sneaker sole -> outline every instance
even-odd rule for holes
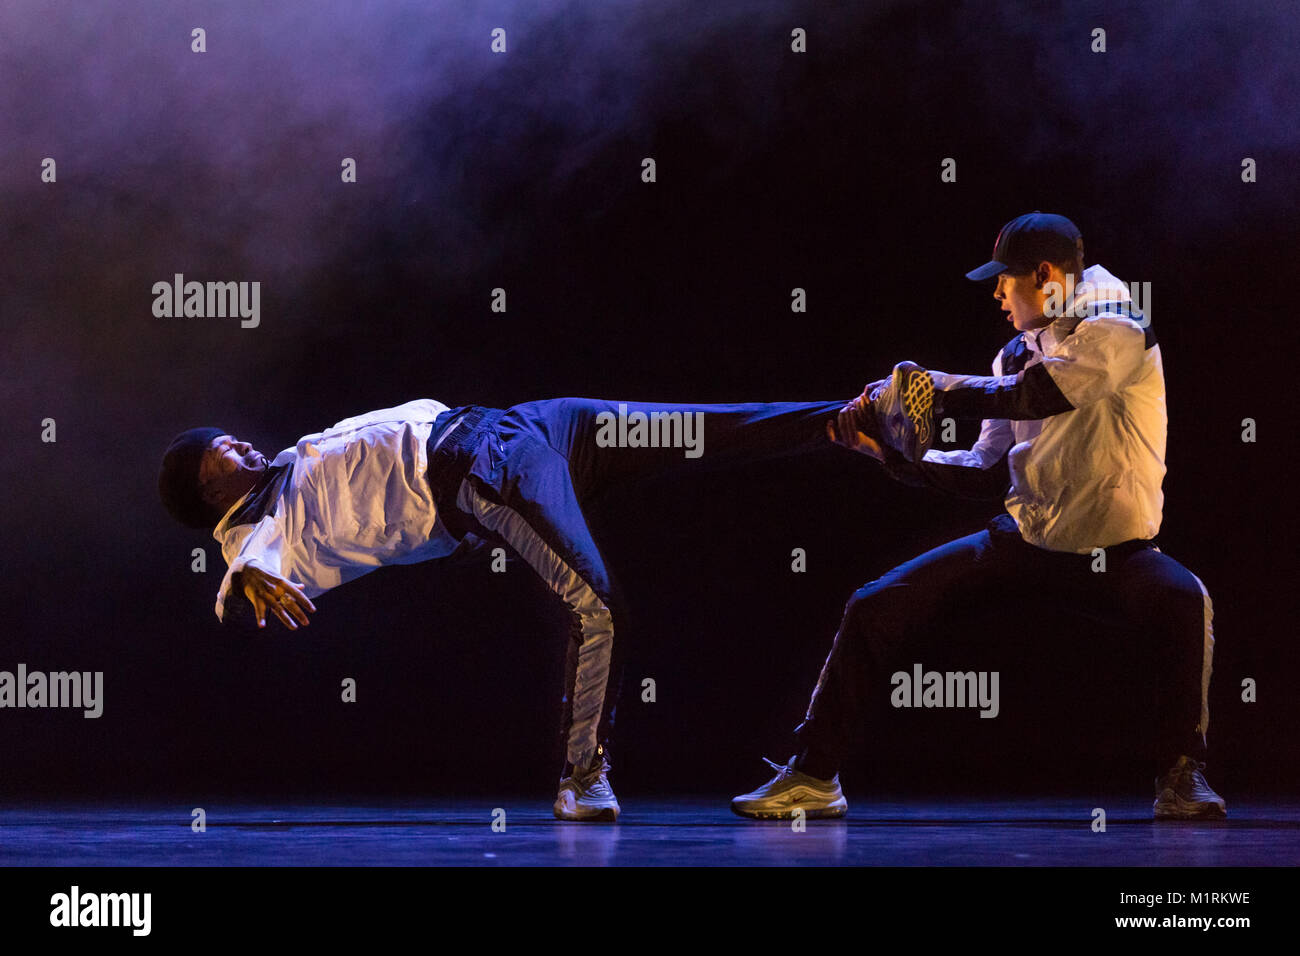
[[[1153,815],[1156,820],[1219,819],[1226,818],[1226,805],[1215,803],[1190,802],[1184,800],[1172,791],[1164,791],[1157,800],[1153,808]]]
[[[732,803],[731,808],[732,812],[738,816],[751,819],[775,819],[786,820],[793,819],[795,807],[776,810],[761,810],[743,809]],[[826,819],[844,817],[847,812],[847,803],[842,801],[828,807],[812,809],[804,808],[805,819]]]
[[[927,450],[931,441],[931,430],[935,391],[933,381],[929,373],[917,366],[902,371],[901,404],[912,428],[914,435],[909,448],[913,462]]]
[[[602,808],[590,814],[582,815],[568,813],[557,808],[553,808],[555,819],[567,822],[616,822],[620,811],[615,808]]]

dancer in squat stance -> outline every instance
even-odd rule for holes
[[[1135,308],[1128,289],[1099,264],[1084,270],[1080,232],[1067,218],[1034,212],[1007,223],[996,239],[992,261],[967,274],[971,280],[998,279],[994,295],[1019,333],[994,357],[992,377],[947,375],[904,362],[843,410],[838,422],[838,441],[878,459],[893,478],[964,497],[1003,499],[1006,509],[983,530],[928,551],[867,584],[852,596],[797,733],[797,750],[767,783],[732,800],[733,812],[746,817],[838,816],[847,812],[838,774],[862,728],[864,696],[890,692],[882,679],[886,659],[937,622],[945,605],[969,597],[1014,607],[1029,588],[1042,588],[1055,609],[1086,608],[1111,619],[1143,622],[1143,634],[1160,661],[1156,697],[1156,819],[1223,817],[1226,805],[1203,777],[1213,639],[1211,601],[1201,580],[1155,545],[1162,514],[1167,420],[1161,354],[1148,318]],[[983,420],[979,439],[969,451],[928,451],[939,418]],[[1094,549],[1105,549],[1105,572],[1093,573]]]

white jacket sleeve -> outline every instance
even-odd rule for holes
[[[1096,402],[1120,391],[1142,367],[1145,351],[1145,334],[1142,327],[1133,319],[1117,316],[1101,316],[1080,322],[1073,333],[1066,337],[1056,354],[1044,358],[1042,364],[1063,396],[1075,408]]]
[[[229,540],[223,549],[228,555],[228,567],[220,586],[215,608],[219,620],[225,621],[226,602],[232,587],[232,578],[248,564],[270,573],[281,574],[285,539],[283,526],[276,516],[267,515],[240,538]]]
[[[923,462],[987,469],[1000,461],[1014,443],[1010,421],[1002,418],[991,418],[982,420],[980,435],[971,449],[947,451],[931,450],[924,455]],[[999,378],[1002,374],[1002,351],[995,356],[992,366],[993,375]]]

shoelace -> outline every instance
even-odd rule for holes
[[[788,775],[792,775],[795,771],[789,766],[785,764],[779,764],[763,756],[763,761],[767,763],[774,771],[777,771],[777,779],[780,779]]]
[[[585,773],[576,777],[576,782],[585,792],[603,795],[609,791],[608,783],[603,779],[603,775],[609,772],[611,768],[607,759],[602,757],[601,762],[598,766],[594,765]]]
[[[1180,782],[1186,780],[1191,787],[1198,787],[1205,782],[1202,772],[1206,766],[1205,761],[1193,761],[1171,769],[1158,783],[1163,786],[1176,788]]]

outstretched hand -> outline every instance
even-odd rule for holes
[[[870,404],[876,392],[888,383],[889,379],[882,379],[867,385],[861,395],[843,407],[834,422],[827,421],[827,433],[829,438],[837,444],[883,461],[884,455],[880,443],[861,429],[860,424],[875,413]]]
[[[883,462],[884,458],[883,451],[879,443],[861,431],[852,426],[850,417],[850,424],[846,427],[843,423],[850,406],[846,406],[845,411],[841,411],[841,423],[838,427],[835,422],[827,421],[826,427],[828,436],[835,443],[855,451],[866,454]]]
[[[252,565],[245,565],[240,573],[243,593],[253,607],[258,627],[264,627],[267,611],[271,611],[289,630],[296,630],[300,623],[305,626],[309,623],[307,614],[316,610],[315,606],[302,590],[302,585]]]

